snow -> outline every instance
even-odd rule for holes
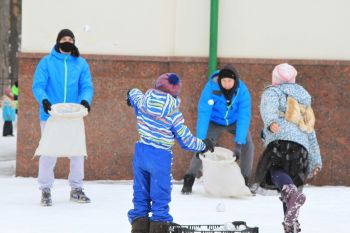
[[[0,177],[14,175],[16,163],[15,164],[16,154],[16,141],[17,125],[17,121],[13,122],[13,128],[15,136],[15,137],[2,137],[3,129],[3,128],[2,107],[1,109],[0,107]]]
[[[89,233],[130,232],[130,225],[127,219],[127,212],[132,206],[132,181],[119,182],[103,181],[85,181],[85,191],[92,200],[91,204],[81,204],[73,203],[68,200],[70,189],[66,180],[56,180],[55,185],[52,191],[53,207],[43,207],[39,205],[40,195],[35,178],[4,178],[0,179],[0,232],[11,233]],[[282,208],[277,196],[264,196],[258,195],[254,197],[245,199],[224,199],[205,196],[201,182],[197,182],[194,187],[194,193],[190,195],[184,195],[180,194],[181,184],[174,184],[171,206],[171,212],[176,222],[183,224],[224,224],[231,221],[238,220],[246,221],[249,226],[258,226],[261,233],[283,232],[281,224],[282,220]],[[303,232],[310,232],[325,233],[331,232],[344,233],[349,231],[350,201],[350,187],[305,187],[307,202],[302,208],[299,219],[302,225]],[[225,212],[217,212],[216,207],[219,203],[225,204]]]
[[[35,178],[14,177],[14,164],[16,145],[15,137],[0,137],[0,233],[110,233],[114,232],[123,233],[130,232],[130,225],[127,219],[127,212],[132,206],[132,181],[85,181],[85,192],[93,202],[89,204],[80,204],[69,202],[69,195],[70,190],[67,180],[61,180],[57,179],[52,190],[53,206],[49,207],[40,206],[40,192]],[[259,226],[259,232],[266,233],[282,233],[282,206],[276,195],[265,196],[261,195],[243,199],[215,198],[206,196],[201,180],[196,180],[192,195],[182,195],[180,191],[182,186],[181,182],[174,181],[170,210],[175,222],[182,224],[224,224],[228,222],[243,220],[247,222],[248,226]],[[333,186],[317,187],[308,186],[303,189],[307,197],[306,204],[302,207],[299,219],[303,232],[327,233],[331,232],[342,233],[349,232],[350,224],[349,220],[350,214],[350,187]],[[217,211],[217,205],[224,207],[225,211]],[[1,172],[4,168],[9,169],[5,172]]]

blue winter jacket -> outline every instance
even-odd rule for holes
[[[171,96],[171,95],[158,90],[152,89],[143,94],[140,90],[134,88],[129,93],[129,97],[131,104],[134,108],[137,116],[137,129],[140,136],[140,142],[158,148],[170,151],[174,143],[174,137],[179,141],[181,147],[187,150],[196,152],[200,152],[205,149],[205,145],[203,141],[193,136],[188,128],[184,123],[184,118],[182,114],[179,110],[180,100]]]
[[[15,121],[16,119],[16,115],[15,110],[11,105],[10,101],[5,100],[3,104],[2,111],[3,120],[6,121]]]
[[[236,123],[236,135],[235,142],[239,144],[245,144],[249,128],[251,117],[251,99],[250,94],[245,84],[240,80],[235,94],[232,97],[230,105],[228,107],[225,97],[221,91],[218,82],[218,78],[219,70],[218,70],[212,74],[201,95],[198,106],[197,135],[198,138],[202,139],[206,138],[207,133],[210,122],[223,126],[227,126]]]
[[[79,103],[83,100],[86,100],[90,105],[93,95],[93,85],[88,64],[85,59],[78,57],[74,57],[70,55],[62,54],[58,52],[53,48],[50,54],[41,59],[35,71],[32,89],[34,95],[40,106],[40,121],[46,121],[49,115],[45,113],[41,102],[45,99],[49,100],[51,104],[62,103]]]

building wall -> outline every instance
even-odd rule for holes
[[[86,179],[132,179],[132,168],[133,146],[138,137],[136,130],[136,121],[133,110],[126,106],[125,97],[127,90],[132,87],[137,87],[144,91],[150,88],[158,75],[165,72],[176,72],[182,77],[183,87],[181,95],[182,103],[181,109],[190,129],[195,133],[195,127],[197,115],[197,104],[201,91],[207,81],[207,59],[190,57],[154,57],[87,55],[93,77],[95,96],[92,103],[92,111],[85,120],[88,152],[89,156],[86,162]],[[350,93],[350,62],[344,61],[296,60],[246,59],[223,58],[219,60],[220,65],[228,63],[234,63],[252,94],[253,112],[251,130],[256,147],[255,154],[254,169],[263,149],[259,135],[262,123],[259,113],[260,96],[265,86],[269,84],[271,79],[271,72],[275,64],[286,61],[295,66],[299,73],[297,81],[305,87],[314,98],[313,106],[317,120],[316,125],[324,166],[320,176],[310,182],[316,185],[350,185],[350,161],[348,157],[350,150],[349,142],[350,136],[349,120],[350,116]],[[19,103],[17,159],[16,176],[37,176],[38,158],[32,158],[40,137],[40,130],[38,112],[38,105],[34,99],[31,90],[34,70],[39,60],[44,54],[19,53],[21,93]],[[191,158],[191,153],[182,151],[177,144],[174,151],[173,175],[175,179],[181,179],[185,172]],[[68,159],[59,159],[56,169],[56,178],[66,178],[68,174]],[[228,134],[221,138],[220,146],[233,147],[232,138]]]
[[[209,36],[210,0],[101,0],[97,1],[91,0],[23,0],[22,47],[21,52],[47,52],[52,48],[59,30],[63,28],[71,28],[77,37],[77,45],[83,53],[98,54],[156,56],[208,56]],[[220,0],[219,15],[218,56],[230,58],[277,58],[350,60],[350,50],[346,49],[350,40],[350,31],[346,29],[350,20],[348,12],[350,1],[344,0],[324,0],[312,1],[296,0],[292,1],[270,0],[259,1],[235,0]]]

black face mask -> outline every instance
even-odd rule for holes
[[[59,43],[59,47],[62,51],[67,52],[72,52],[74,50],[75,46],[73,43],[67,42],[62,42],[64,43]]]

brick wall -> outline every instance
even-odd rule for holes
[[[195,135],[197,104],[201,91],[207,80],[207,59],[203,58],[175,57],[141,57],[119,56],[86,55],[92,73],[95,90],[95,96],[92,103],[92,111],[85,121],[87,137],[88,157],[85,170],[86,179],[113,179],[117,180],[132,179],[132,162],[134,142],[138,139],[136,128],[136,121],[133,110],[127,107],[125,103],[125,96],[128,89],[132,87],[137,87],[144,91],[151,87],[156,77],[165,72],[176,72],[182,77],[183,85],[181,94],[182,104],[181,108],[188,126]],[[255,153],[254,169],[263,149],[259,134],[262,124],[259,113],[260,96],[265,86],[270,83],[272,70],[275,65],[282,62],[288,62],[296,67],[299,73],[297,81],[307,89],[314,98],[313,105],[317,119],[316,126],[324,164],[324,168],[320,176],[310,182],[316,185],[350,185],[350,160],[346,158],[350,153],[350,109],[350,62],[344,61],[282,60],[248,59],[220,59],[219,64],[233,63],[238,69],[243,80],[247,85],[251,92],[253,104],[252,108],[253,116],[251,130],[256,148]],[[38,114],[38,105],[33,96],[31,90],[33,75],[36,66],[39,60],[44,54],[38,54],[20,53],[18,57],[20,70],[19,79],[21,94],[19,98],[19,109],[16,176],[37,176],[38,158],[32,159],[40,137],[40,130]],[[174,158],[173,175],[175,179],[181,179],[186,170],[192,154],[181,150],[177,144],[174,149]],[[68,174],[68,159],[62,157],[57,164],[55,172],[57,178],[66,178]],[[219,144],[229,147],[233,145],[231,136],[224,134]]]

